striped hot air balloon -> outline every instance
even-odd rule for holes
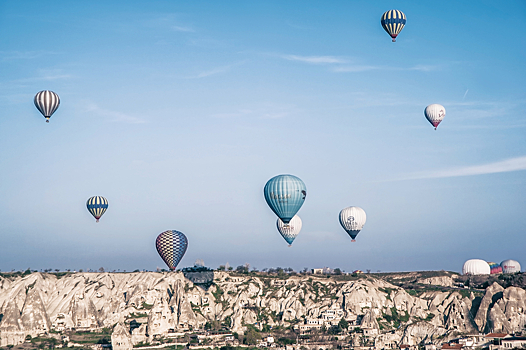
[[[352,242],[355,242],[355,238],[362,229],[366,221],[366,214],[363,209],[359,207],[352,206],[343,209],[340,211],[339,218],[340,224],[349,235],[352,239]]]
[[[427,120],[434,126],[435,130],[444,118],[446,114],[445,108],[442,105],[438,104],[432,104],[428,106],[424,109],[424,114]]]
[[[187,237],[181,232],[174,230],[169,230],[161,233],[156,239],[156,248],[160,256],[167,265],[170,270],[175,270],[185,253],[187,249],[188,243]]]
[[[49,124],[49,119],[54,112],[58,109],[60,102],[59,96],[55,93],[46,89],[35,94],[34,103],[36,107],[43,115]]]
[[[98,222],[99,222],[100,217],[104,214],[108,207],[108,203],[107,199],[101,196],[95,196],[88,199],[86,205],[89,212],[95,217],[97,223]]]
[[[295,176],[291,175],[278,175],[269,180],[264,187],[264,194],[266,202],[274,213],[282,220],[284,224],[288,224],[304,203],[306,196],[306,187],[302,180]]]
[[[401,31],[404,27],[406,23],[406,18],[405,14],[401,11],[397,10],[389,10],[382,15],[381,20],[381,24],[384,29],[392,38],[392,42],[396,42],[396,37]]]
[[[289,224],[284,224],[282,220],[278,218],[276,223],[278,231],[287,242],[291,246],[294,240],[299,233],[302,227],[302,222],[299,216],[295,215],[290,221]]]
[[[503,271],[502,267],[498,264],[494,262],[487,262],[490,267],[490,274],[499,274],[503,273]]]

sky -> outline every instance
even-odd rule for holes
[[[166,267],[155,250],[155,237],[165,230],[181,230],[189,240],[188,250],[178,267],[192,266],[200,258],[208,267],[248,265],[252,268],[289,267],[296,269],[328,267],[350,270],[393,271],[438,270],[461,271],[464,260],[475,258],[496,262],[512,258],[526,265],[526,45],[525,1],[318,1],[4,1],[0,1],[0,271],[54,269],[153,270]],[[305,181],[308,196],[299,213],[304,227],[290,248],[276,230],[276,217],[264,201],[263,188],[268,179],[280,174],[293,174]],[[338,222],[339,211],[347,206],[360,206],[367,214],[367,221],[354,244]],[[379,23],[382,13],[393,8],[405,12],[408,22],[394,44]],[[47,124],[32,102],[35,93],[49,89],[60,95],[61,105]],[[86,199],[97,194],[108,199],[110,206],[98,224],[86,210]],[[436,132],[423,115],[424,107],[435,102],[445,106],[446,115]]]

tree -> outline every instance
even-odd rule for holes
[[[101,267],[99,268],[99,272],[102,272],[100,273],[105,272],[104,268],[102,267]]]
[[[241,265],[236,268],[236,272],[241,273],[248,273],[249,271],[246,265]]]
[[[248,327],[247,331],[245,334],[245,344],[252,345],[254,345],[258,342],[256,341],[261,339],[261,335],[252,327]]]
[[[341,275],[342,273],[340,269],[341,268],[335,268],[334,270],[334,274],[337,275]]]
[[[349,323],[342,317],[338,324],[338,328],[339,327],[343,329],[346,329],[347,330],[349,326]]]

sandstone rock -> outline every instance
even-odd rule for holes
[[[115,327],[112,333],[111,338],[111,342],[113,350],[129,350],[133,349],[133,346],[129,332],[126,328],[122,323],[118,323]]]
[[[497,300],[501,298],[503,294],[504,288],[495,282],[491,286],[487,288],[481,302],[475,318],[474,320],[480,332],[484,332],[486,327],[487,319],[487,315],[490,308]]]

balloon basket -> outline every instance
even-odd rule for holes
[[[356,240],[354,239],[352,239],[351,242],[356,242]]]
[[[293,245],[289,244],[288,247],[291,247]]]

